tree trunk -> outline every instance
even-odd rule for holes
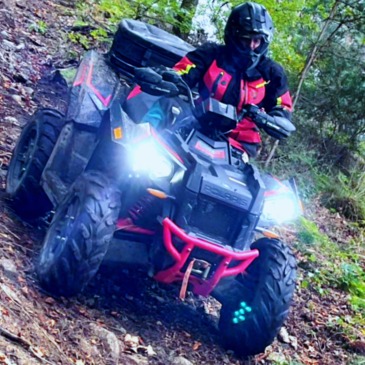
[[[177,22],[177,26],[176,24],[173,28],[174,35],[175,34],[183,39],[187,40],[191,27],[192,23],[197,7],[199,0],[182,0],[179,14],[175,18]]]

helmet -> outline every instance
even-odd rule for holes
[[[263,55],[267,53],[268,47],[272,40],[274,29],[272,19],[265,7],[259,4],[252,2],[247,2],[234,7],[228,19],[224,33],[224,39],[225,43],[235,55],[236,58],[240,58],[242,62],[246,63],[246,69],[255,67]],[[259,36],[261,40],[261,45],[254,50],[252,50],[248,47],[243,46],[242,38],[247,38]]]

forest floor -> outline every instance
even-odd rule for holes
[[[278,337],[265,353],[246,360],[238,359],[233,353],[224,351],[216,324],[219,305],[214,300],[188,296],[185,302],[178,300],[178,287],[165,287],[138,273],[110,270],[105,266],[84,292],[73,299],[55,299],[40,289],[34,271],[34,264],[45,230],[27,224],[18,218],[8,206],[5,195],[5,180],[11,153],[21,129],[31,114],[41,105],[66,111],[67,86],[57,70],[76,65],[83,50],[69,42],[65,33],[72,28],[74,18],[72,4],[55,0],[0,0],[0,364],[30,365],[35,364],[173,364],[177,365],[202,364],[329,364],[365,364],[365,334],[362,325],[355,321],[357,314],[349,303],[348,292],[328,287],[323,291],[307,283],[307,272],[313,269],[310,258],[314,255],[318,260],[327,260],[326,253],[311,246],[311,257],[301,251],[295,228],[284,231],[286,239],[295,252],[299,266],[298,285],[290,315]],[[343,245],[358,238],[364,247],[364,239],[358,236],[359,232],[337,213],[331,213],[314,201],[306,213],[331,239]]]

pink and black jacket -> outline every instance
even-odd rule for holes
[[[206,44],[189,53],[174,66],[174,70],[181,74],[190,87],[198,86],[199,92],[202,98],[212,97],[227,104],[236,105],[238,114],[245,104],[255,104],[271,115],[284,117],[291,120],[292,102],[288,87],[287,79],[283,68],[268,57],[262,57],[258,65],[248,75],[230,58],[230,54],[225,46],[213,44]],[[257,127],[251,120],[243,118],[229,136],[236,141],[252,156],[256,154],[261,138]]]

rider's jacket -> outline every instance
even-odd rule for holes
[[[254,104],[265,110],[268,114],[285,117],[290,120],[292,108],[292,102],[285,73],[282,67],[277,63],[265,56],[261,58],[257,66],[249,72],[242,70],[237,60],[233,60],[226,46],[213,44],[206,44],[189,53],[174,66],[174,70],[181,74],[190,87],[198,85],[199,93],[202,99],[210,96],[227,104],[235,105],[239,114],[245,104]],[[260,135],[255,124],[245,117],[240,121],[235,129],[230,133],[230,137],[241,143],[246,151],[251,155],[255,155],[257,147],[261,141]]]

